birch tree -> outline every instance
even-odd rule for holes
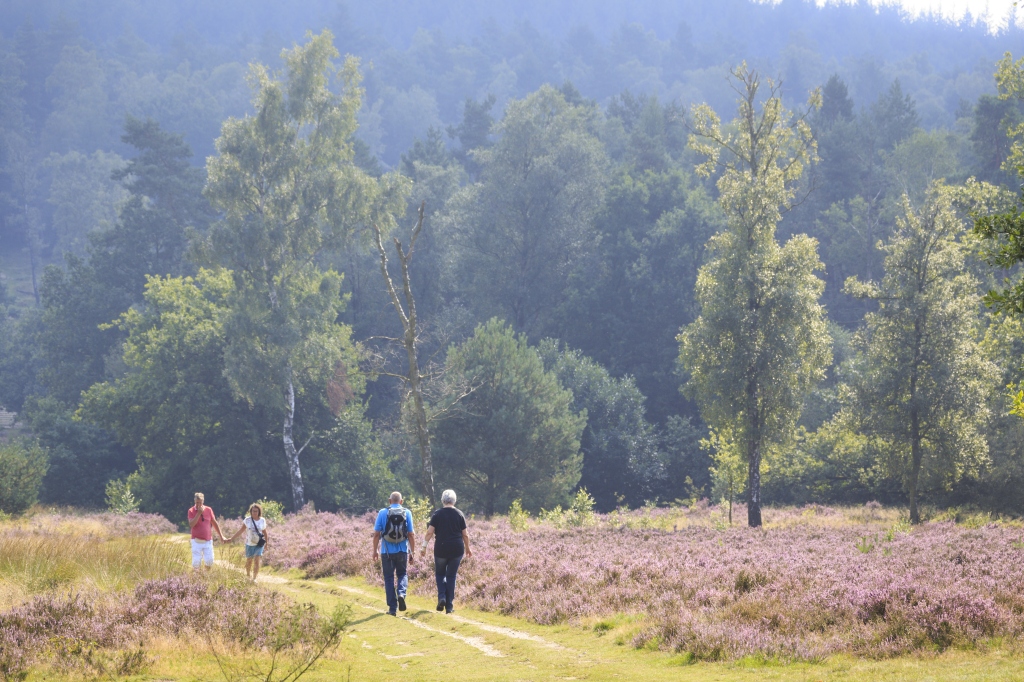
[[[782,211],[793,204],[796,184],[806,165],[816,159],[814,140],[805,119],[782,108],[778,83],[767,80],[767,96],[758,108],[762,79],[744,64],[733,71],[733,87],[740,96],[739,117],[725,129],[708,105],[696,106],[690,146],[708,159],[697,170],[707,177],[720,168],[719,200],[727,219],[727,228],[709,240],[707,261],[698,274],[696,296],[702,313],[679,336],[681,361],[690,376],[685,389],[699,405],[704,419],[714,432],[734,439],[747,464],[748,525],[761,526],[761,463],[766,453],[791,439],[805,394],[821,378],[832,357],[824,309],[818,302],[825,284],[814,273],[822,267],[816,251],[817,241],[804,235],[793,236],[783,247],[774,236]],[[820,97],[815,93],[810,104],[816,105]]]
[[[355,373],[355,352],[348,327],[336,322],[345,302],[340,296],[341,274],[318,269],[318,255],[337,246],[360,225],[374,219],[385,223],[403,204],[403,183],[392,175],[376,181],[355,166],[352,141],[362,94],[357,60],[348,57],[339,72],[331,62],[339,56],[328,30],[283,53],[284,73],[273,74],[260,64],[252,65],[249,78],[253,94],[254,115],[226,120],[216,144],[217,154],[208,160],[207,197],[224,216],[211,230],[209,253],[213,260],[232,270],[235,287],[227,323],[226,374],[235,394],[253,404],[276,408],[282,416],[282,440],[296,509],[306,504],[299,457],[304,446],[295,446],[296,397],[307,391],[316,396],[334,376]],[[342,86],[340,95],[331,91],[329,81],[337,72]]]
[[[908,492],[911,523],[920,523],[919,501],[922,476],[926,475],[940,484],[953,482],[982,463],[988,450],[982,430],[988,415],[987,396],[996,379],[995,367],[985,359],[980,347],[978,280],[966,268],[967,246],[957,239],[965,229],[952,207],[952,190],[941,188],[933,189],[925,205],[916,211],[905,196],[894,235],[880,247],[885,255],[885,273],[880,282],[863,282],[852,276],[846,283],[846,293],[878,302],[878,309],[866,316],[866,327],[858,336],[861,352],[851,384],[856,412],[863,432],[883,439],[889,470],[901,477]]]

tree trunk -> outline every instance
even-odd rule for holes
[[[297,511],[305,505],[304,491],[299,460],[300,451],[296,449],[293,438],[293,428],[295,409],[295,398],[294,385],[289,375],[287,391],[287,409],[283,425],[283,441],[285,454],[288,465],[290,481],[292,489],[294,508]]]
[[[918,410],[915,404],[911,409],[911,448],[912,462],[910,479],[908,483],[908,487],[910,514],[910,523],[915,524],[920,524],[920,515],[918,507],[918,482],[922,461],[920,427]]]
[[[407,309],[403,306],[388,271],[386,253],[379,228],[374,224],[376,242],[380,257],[380,269],[390,297],[403,325],[403,344],[406,350],[408,359],[408,371],[405,379],[411,398],[416,440],[421,459],[421,487],[432,507],[436,507],[434,478],[428,424],[422,393],[421,378],[416,349],[417,337],[417,316],[410,275],[409,266],[416,240],[422,228],[424,217],[425,201],[419,208],[418,221],[412,233],[408,250],[404,250],[400,242],[394,239],[400,263],[403,283],[403,292]]]
[[[37,257],[36,249],[38,238],[31,222],[29,207],[27,201],[24,208],[24,215],[26,223],[26,234],[28,245],[30,265],[31,281],[33,294],[36,307],[41,305],[36,265]]]
[[[758,527],[762,526],[761,503],[761,486],[760,469],[762,454],[759,413],[756,401],[756,384],[752,380],[748,385],[748,425],[749,431],[747,441],[748,475],[748,527]]]

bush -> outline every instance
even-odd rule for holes
[[[10,514],[20,514],[36,503],[43,479],[48,469],[48,459],[43,449],[31,441],[23,440],[0,445],[0,510]]]
[[[276,501],[265,498],[257,501],[262,510],[262,517],[269,522],[281,522],[284,517],[284,505]],[[248,509],[243,512],[242,516],[248,516]]]
[[[117,514],[126,514],[139,511],[139,502],[134,496],[131,490],[131,476],[127,481],[119,479],[109,481],[105,488],[105,497],[108,510]]]

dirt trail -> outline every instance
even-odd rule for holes
[[[483,623],[455,614],[448,614],[444,618],[457,622],[488,632],[515,639],[534,642],[551,649],[565,650],[565,647],[539,636],[505,627]],[[344,585],[332,585],[331,589],[337,589],[371,599],[375,596],[361,589]],[[318,583],[318,581],[309,581]]]

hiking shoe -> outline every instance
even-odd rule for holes
[[[397,616],[396,612],[392,611],[387,611],[388,615],[391,616],[395,617]]]
[[[398,606],[398,610],[404,612],[407,608],[406,602],[404,596],[397,596]]]
[[[445,609],[446,614],[450,614],[454,612],[454,609],[452,605],[447,605],[446,604]]]
[[[445,610],[446,606],[446,604],[444,600],[439,600],[436,607],[436,611],[440,612]]]

